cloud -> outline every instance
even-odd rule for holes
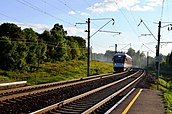
[[[85,12],[80,12],[80,15],[83,16],[89,16],[89,14]]]
[[[69,12],[68,13],[68,14],[73,15],[77,14],[75,13],[77,12],[71,11]]]
[[[46,30],[50,31],[49,30],[53,27],[51,26],[46,25],[44,24],[30,24],[18,23],[14,23],[16,24],[22,28],[23,29],[27,28],[31,28],[35,31],[39,33],[41,33]]]
[[[161,4],[162,2],[162,0],[147,0],[143,2],[142,0],[105,0],[102,2],[96,3],[90,7],[87,8],[87,10],[98,13],[109,12],[114,12],[120,9],[124,8],[128,10],[132,10],[131,9],[134,11],[147,11],[155,9],[153,8]]]
[[[73,15],[78,14],[82,16],[88,16],[89,14],[85,12],[77,11],[78,12],[71,11],[67,13],[70,15]]]
[[[163,0],[148,0],[148,4],[146,5],[154,7],[160,5],[161,5],[162,1]]]
[[[39,33],[41,33],[46,30],[49,30],[54,27],[48,25],[42,24],[28,24],[16,22],[8,22],[9,23],[13,23],[20,27],[22,28],[20,29],[31,28],[35,31]],[[0,24],[7,23],[7,22],[0,22]]]
[[[132,7],[131,10],[134,11],[148,11],[153,10],[153,8],[149,6],[144,6],[142,7],[138,5],[136,5]]]
[[[75,34],[83,32],[83,34],[85,30],[80,28],[72,27],[64,27],[65,31],[66,30],[69,35],[75,35]]]

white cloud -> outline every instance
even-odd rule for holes
[[[131,8],[131,10],[136,11],[148,11],[153,10],[153,8],[149,6],[144,6],[142,7],[138,5],[135,5],[135,6]]]
[[[75,13],[77,12],[71,11],[69,12],[68,13],[68,14],[73,15],[77,14]]]
[[[161,5],[162,1],[163,0],[148,0],[148,4],[146,5],[154,7],[155,6]]]
[[[8,22],[9,23],[13,23],[20,27],[22,28],[20,29],[31,28],[35,31],[39,33],[41,33],[46,30],[49,30],[54,27],[48,25],[42,24],[29,24],[14,22]],[[0,24],[7,23],[7,22],[0,22]]]
[[[89,14],[85,12],[77,11],[78,12],[71,11],[69,12],[68,13],[68,14],[73,15],[78,14],[82,16],[88,16]]]
[[[80,12],[80,15],[85,16],[89,16],[89,14],[85,12]]]
[[[49,26],[44,24],[30,24],[18,23],[14,23],[16,24],[22,28],[22,29],[27,28],[31,28],[35,31],[39,33],[42,33],[43,31],[48,30],[49,31],[52,27],[53,26]]]
[[[143,1],[139,0],[104,0],[104,2],[95,3],[95,4],[90,7],[87,8],[87,10],[98,13],[109,12],[114,12],[122,8],[124,8],[128,10],[133,9],[131,10],[138,11],[146,11],[153,10],[155,6],[157,6],[161,4],[162,2],[162,0],[148,0],[144,1],[144,4]],[[146,5],[145,3],[146,1]]]
[[[64,28],[67,32],[69,35],[74,35],[78,33],[84,32],[84,29],[73,27],[64,27]]]

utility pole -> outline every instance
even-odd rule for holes
[[[87,76],[91,75],[90,74],[90,19],[89,17],[87,22],[88,26],[88,32],[87,30],[88,34],[88,47],[87,51],[88,55],[87,60]]]
[[[87,52],[87,76],[91,75],[90,74],[90,38],[96,34],[96,33],[101,31],[102,28],[106,26],[106,25],[112,21],[113,21],[113,25],[114,23],[114,19],[112,18],[103,18],[97,19],[93,19],[87,18],[89,19],[85,22],[87,23],[75,23],[78,24],[88,24],[88,30],[84,31],[87,32],[88,32],[88,37],[87,35],[88,39],[88,45],[87,49],[88,47]],[[112,19],[109,21],[94,33],[90,36],[90,20],[107,20],[108,19]],[[109,31],[107,32],[111,32],[111,33],[113,32]]]
[[[156,51],[156,55],[157,59],[156,64],[156,70],[159,70],[159,53],[160,49],[159,51],[160,44],[160,40],[161,34],[160,36],[161,25],[161,21],[159,21],[158,30],[158,41],[157,45],[156,49],[157,47]]]
[[[115,53],[117,53],[117,44],[115,44]]]
[[[147,70],[149,66],[149,52],[147,50]]]
[[[160,67],[160,63],[159,59],[160,61],[159,54],[160,48],[159,50],[160,44],[160,40],[161,34],[160,36],[161,28],[161,21],[159,21],[158,30],[158,42],[156,48],[156,60],[157,58],[156,63],[156,67],[157,73],[156,73],[158,81],[157,88],[158,90],[159,88],[159,74]]]

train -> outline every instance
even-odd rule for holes
[[[125,53],[115,53],[112,59],[113,63],[113,68],[115,72],[120,72],[128,70],[126,69],[131,69],[132,67],[132,62],[133,64],[132,57]]]

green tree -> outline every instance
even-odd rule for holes
[[[27,28],[23,30],[23,33],[26,40],[27,49],[28,49],[26,60],[28,64],[33,64],[37,63],[37,54],[38,42],[37,44],[38,40],[38,37],[35,31],[32,30],[34,29],[28,28]]]
[[[0,25],[0,37],[5,36],[10,37],[8,38],[14,39],[14,40],[23,38],[23,36],[21,28],[16,25],[12,23],[4,23]]]
[[[64,30],[62,25],[56,24],[54,26],[50,31],[50,32],[54,39],[52,39],[54,40],[52,41],[56,43],[56,47],[54,48],[55,50],[55,54],[53,58],[55,58],[55,60],[61,61],[65,61],[68,57],[67,53],[67,49],[66,46],[67,48],[67,43],[65,38],[64,38],[67,34],[68,33]]]
[[[14,69],[23,69],[26,64],[25,58],[27,55],[26,51],[27,53],[27,51],[25,43],[19,42],[17,42],[11,41],[11,39],[7,37],[3,37],[3,42],[0,42],[0,50],[1,54],[0,57],[1,65],[0,63],[0,68],[5,70]]]
[[[80,55],[79,58],[80,60],[85,59],[86,59],[87,55],[86,54],[86,41],[81,37],[76,36],[72,36],[75,41],[77,41],[77,43],[80,53],[79,51]]]
[[[172,51],[169,57],[169,65],[172,66]]]

